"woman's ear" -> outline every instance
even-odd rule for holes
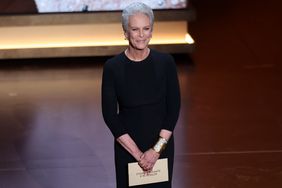
[[[124,33],[125,40],[128,40],[128,35],[126,31]]]

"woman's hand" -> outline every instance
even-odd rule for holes
[[[160,156],[160,154],[155,151],[154,150],[150,148],[150,149],[143,153],[139,162],[140,167],[145,171],[148,172],[150,172],[153,168],[156,162]]]

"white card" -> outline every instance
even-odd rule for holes
[[[137,162],[131,163],[128,164],[129,186],[132,186],[146,184],[161,182],[164,182],[169,180],[168,175],[168,159],[166,158],[164,159],[159,159],[154,166],[153,170],[149,173],[144,172]]]

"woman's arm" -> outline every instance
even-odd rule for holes
[[[150,148],[150,149],[143,153],[145,154],[141,155],[141,159],[139,163],[140,166],[146,171],[151,171],[156,162],[159,158],[160,157],[160,153],[156,152],[154,149]],[[160,132],[159,136],[163,138],[167,141],[168,141],[172,134],[172,132],[164,129],[163,128]]]
[[[168,130],[164,129],[163,128],[160,132],[159,136],[167,140],[168,142],[172,134],[172,132]]]
[[[169,54],[167,65],[166,73],[167,77],[166,82],[166,114],[165,118],[163,122],[162,129],[172,132],[173,132],[174,129],[176,125],[178,119],[180,108],[180,99],[181,101],[180,92],[179,82],[178,79],[176,65],[174,60],[172,56],[170,55]],[[166,132],[161,134],[165,134],[166,136]]]
[[[176,66],[174,60],[170,55],[167,60],[166,75],[167,75],[166,80],[166,114],[165,118],[163,122],[162,128],[159,134],[159,136],[163,138],[168,142],[171,136],[176,124],[179,115],[180,107],[180,92]],[[141,156],[140,166],[144,169],[150,171],[153,167],[155,163],[158,159],[160,155],[159,153],[154,150],[150,148]]]
[[[101,92],[102,100],[102,112],[104,120],[106,124],[112,133],[115,138],[117,138],[127,133],[127,131],[123,124],[120,120],[118,116],[118,107],[117,94],[116,90],[114,73],[113,68],[110,63],[111,62],[106,62],[106,64],[104,65],[102,81],[102,90],[101,88],[102,94]]]
[[[118,112],[117,103],[118,103],[117,98],[115,85],[115,81],[113,71],[110,66],[108,62],[104,66],[103,72],[102,85],[102,111],[104,120],[107,125],[111,131],[116,140],[138,161],[139,161],[142,154],[143,154],[139,149],[136,144],[131,137],[127,134],[127,130],[126,129],[120,120],[118,116]]]
[[[117,141],[133,156],[136,160],[136,161],[140,161],[141,157],[143,154],[140,150],[136,144],[130,136],[129,134],[125,134],[123,135],[116,139],[118,140]]]

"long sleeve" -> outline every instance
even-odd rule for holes
[[[163,124],[162,128],[171,131],[173,131],[176,125],[178,119],[180,108],[180,93],[179,84],[176,67],[174,60],[172,56],[169,56],[169,60],[168,62],[166,71],[167,75],[166,82],[166,109],[167,109],[165,118]]]
[[[117,138],[124,134],[128,133],[120,120],[118,116],[117,103],[118,103],[117,98],[115,82],[114,76],[112,68],[109,63],[105,63],[103,71],[102,84],[102,112],[104,120],[107,126],[108,126],[112,133],[115,138]]]

